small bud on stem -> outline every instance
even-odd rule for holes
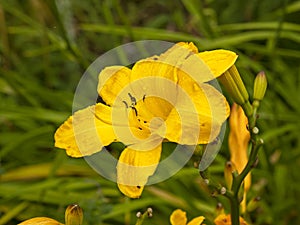
[[[65,212],[65,224],[68,225],[81,225],[83,221],[83,212],[79,205],[77,204],[73,204],[68,206]]]
[[[254,91],[253,96],[254,100],[256,100],[261,101],[264,97],[266,91],[267,85],[267,81],[265,73],[262,71],[260,72],[259,72],[254,81]]]

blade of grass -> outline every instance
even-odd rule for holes
[[[278,26],[278,22],[247,22],[249,23],[244,23],[228,24],[220,25],[219,28],[222,32],[235,31],[254,30],[276,30]],[[300,32],[300,25],[295,23],[283,22],[282,25],[282,30]]]
[[[197,28],[197,32],[198,32],[204,36],[206,38],[210,38],[214,37],[214,33],[212,28],[211,28],[208,20],[206,15],[204,15],[204,13],[205,11],[201,1],[189,0],[183,0],[181,1],[190,14],[193,18],[195,23],[196,23]]]
[[[15,207],[7,212],[5,215],[0,218],[0,225],[4,225],[8,223],[8,222],[14,218],[24,210],[28,207],[28,202],[25,201],[19,204]]]
[[[227,46],[236,46],[246,42],[257,40],[266,40],[270,38],[275,33],[272,31],[255,31],[233,34],[214,39],[214,40],[201,39],[195,36],[182,33],[169,31],[160,29],[150,28],[137,27],[133,27],[132,32],[136,35],[140,37],[145,37],[153,39],[161,39],[165,40],[168,39],[174,41],[192,41],[199,45],[203,49],[209,49]],[[116,35],[127,35],[126,29],[122,26],[115,26],[115,29],[112,31],[107,25],[93,24],[81,24],[80,26],[82,30],[103,33],[112,33]],[[300,43],[300,37],[297,33],[293,32],[288,32],[286,31],[281,34],[281,38],[286,38],[296,42]]]
[[[16,140],[13,142],[11,142],[2,148],[0,154],[0,159],[7,155],[10,152],[14,150],[16,150],[22,146],[22,143],[29,141],[32,139],[38,138],[39,136],[51,133],[53,132],[53,127],[51,126],[43,126],[45,127],[41,127],[28,132],[25,134],[21,136]]]
[[[196,37],[192,35],[184,33],[171,31],[160,29],[144,27],[132,27],[132,31],[133,35],[137,37],[137,35],[141,39],[145,38],[148,39],[159,39],[173,41],[192,41],[196,43],[199,43],[200,41],[199,37]],[[79,25],[81,26],[80,27],[83,31],[98,32],[98,33],[111,34],[123,36],[127,36],[128,34],[125,27],[121,26],[115,25],[115,27],[112,31],[111,29],[108,25],[102,24],[89,24],[83,23]],[[205,40],[201,40],[202,46],[206,42]]]

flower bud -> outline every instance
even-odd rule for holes
[[[79,205],[75,204],[73,204],[68,206],[65,212],[65,224],[68,225],[81,225],[83,221],[83,212]]]
[[[221,77],[220,75],[219,79],[229,93],[233,99],[237,104],[242,105],[249,101],[249,95],[246,89],[239,73],[235,65],[232,65]]]
[[[232,163],[231,161],[227,161],[225,165],[224,174],[225,181],[228,189],[230,190],[232,185],[233,177],[233,173],[236,172],[237,174],[237,171],[235,167]]]
[[[256,100],[261,101],[264,97],[266,91],[267,85],[267,79],[265,74],[262,70],[261,72],[259,72],[254,81],[254,91],[253,96],[254,100]]]
[[[260,201],[261,200],[259,196],[254,198],[248,203],[247,207],[247,211],[250,212],[254,211],[255,210],[259,207]]]

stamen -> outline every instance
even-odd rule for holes
[[[136,116],[138,116],[138,114],[137,109],[133,106],[130,107],[134,110]]]
[[[128,105],[126,101],[121,101],[125,104],[126,108],[128,108]]]
[[[136,105],[136,98],[134,97],[129,93],[128,94],[131,100],[132,104],[132,105]]]

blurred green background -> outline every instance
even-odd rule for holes
[[[187,211],[189,219],[201,214],[207,217],[206,225],[211,223],[216,214],[216,204],[221,201],[228,210],[228,204],[224,198],[212,195],[206,188],[192,164],[198,158],[193,158],[187,166],[167,181],[147,187],[141,199],[130,200],[121,195],[115,184],[102,178],[90,168],[84,160],[68,158],[63,150],[54,149],[53,135],[56,129],[71,113],[73,96],[78,82],[90,63],[103,53],[122,44],[138,40],[156,39],[174,42],[181,41],[193,41],[202,50],[221,48],[233,50],[239,54],[237,66],[250,93],[252,93],[254,76],[261,70],[265,70],[269,84],[267,93],[260,110],[259,126],[265,144],[259,155],[260,163],[254,171],[252,188],[248,196],[248,202],[260,195],[258,207],[248,213],[247,217],[251,218],[253,224],[300,224],[300,175],[299,171],[300,161],[299,131],[300,91],[300,1],[284,0],[245,1],[235,0],[176,0],[172,1],[154,0],[123,1],[119,0],[18,0],[0,0],[0,119],[1,123],[0,132],[0,224],[16,224],[21,221],[36,216],[48,216],[63,222],[65,206],[72,203],[79,203],[84,210],[85,218],[84,224],[134,224],[136,220],[136,212],[146,210],[148,206],[153,208],[153,217],[143,224],[168,224],[169,216],[174,209],[181,208]],[[229,159],[226,137],[221,151],[209,169],[211,175],[222,183],[224,163]]]

